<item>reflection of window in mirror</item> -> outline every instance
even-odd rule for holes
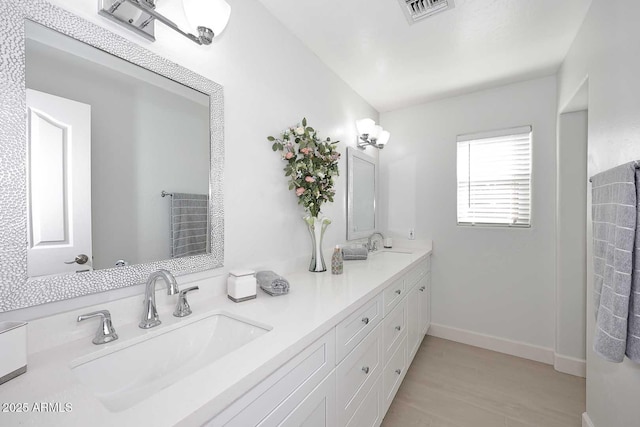
[[[376,230],[376,207],[377,173],[376,160],[359,150],[349,147],[347,151],[348,185],[347,235],[348,240],[363,238],[367,237]]]
[[[34,105],[30,105],[30,131],[40,139],[30,143],[29,245],[28,262],[29,276],[115,267],[119,260],[134,264],[170,259],[173,254],[192,255],[209,251],[208,201],[210,168],[210,148],[209,97],[204,94],[40,25],[26,22],[26,85]],[[192,194],[204,199],[204,210],[188,203],[171,210],[172,197],[161,198],[162,190],[173,193]],[[176,229],[185,221],[199,222],[200,229],[181,240],[173,239]],[[90,260],[86,265],[64,264],[80,254],[87,254]],[[57,256],[46,255],[45,247],[60,249]],[[82,145],[84,158],[70,157]],[[75,129],[86,129],[87,136],[81,141]],[[196,240],[198,245],[182,250]],[[84,230],[70,228],[79,224]],[[41,265],[46,257],[50,265]]]

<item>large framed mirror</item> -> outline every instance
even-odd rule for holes
[[[0,311],[6,311],[142,283],[149,273],[162,267],[179,275],[223,266],[223,87],[189,70],[156,55],[127,40],[41,0],[23,2],[2,2],[0,79],[2,104],[0,118],[0,172],[3,176],[0,202]]]
[[[369,156],[363,151],[348,146],[347,151],[347,164],[348,174],[347,181],[348,185],[347,194],[347,240],[352,240],[370,237],[373,232],[377,231],[377,216],[376,209],[378,185],[378,173],[375,159]]]

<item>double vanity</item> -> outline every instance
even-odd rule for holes
[[[224,293],[224,98],[220,85],[99,26],[43,0],[21,2],[0,2],[5,65],[1,73],[0,143],[5,163],[0,233],[0,314],[81,297],[103,302],[114,296],[95,297],[98,293],[126,291],[149,278],[144,297],[129,290],[128,297],[31,321],[28,326],[27,372],[0,386],[0,425],[92,426],[259,425],[367,426],[380,424],[429,326],[431,248],[373,251],[367,260],[345,262],[343,275],[302,271],[286,275],[291,285],[291,293],[273,298],[260,291],[256,299],[234,304]],[[347,240],[361,240],[381,229],[375,210],[378,189],[376,159],[349,147],[347,151]],[[175,195],[188,194],[206,205],[206,220],[190,218],[201,227],[199,250],[180,257],[181,243],[173,234],[184,213]],[[65,152],[83,156],[67,162]],[[75,112],[64,118],[56,115],[67,110]],[[149,121],[140,119],[142,112],[149,113]],[[283,248],[273,258],[288,254]]]
[[[136,303],[121,301],[134,309],[125,319],[113,318],[119,339],[100,345],[94,345],[90,336],[77,337],[73,332],[50,331],[68,339],[29,354],[27,373],[0,387],[0,402],[50,402],[71,410],[10,412],[0,414],[3,424],[60,425],[208,425],[212,426],[287,425],[363,426],[379,425],[401,383],[429,325],[430,294],[430,248],[380,251],[365,261],[346,262],[343,275],[298,272],[287,275],[292,287],[288,295],[273,298],[261,292],[255,300],[235,304],[224,295],[202,298],[196,293],[190,297],[191,316],[175,317],[169,307],[160,306],[157,311],[163,323],[150,329],[139,328],[140,296],[135,296]],[[76,322],[75,312],[55,316],[57,320],[40,319],[29,324],[31,335],[46,336],[48,327],[58,327],[61,316],[69,316],[69,326]]]

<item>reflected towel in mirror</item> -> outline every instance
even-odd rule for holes
[[[171,200],[171,248],[172,258],[203,254],[207,253],[208,229],[208,196],[200,194],[178,193],[173,193]]]

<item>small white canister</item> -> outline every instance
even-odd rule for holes
[[[229,272],[229,276],[227,280],[227,284],[228,298],[237,303],[256,298],[257,294],[257,282],[255,276],[255,271],[251,270],[234,270]]]
[[[27,342],[26,332],[27,330],[27,323],[23,322],[13,322],[7,321],[5,322],[0,322],[0,350],[0,384],[4,383],[26,372],[27,368],[27,352],[26,348]]]

